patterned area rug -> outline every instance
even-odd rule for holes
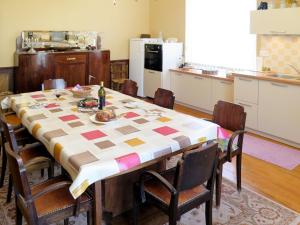
[[[221,205],[219,209],[213,208],[213,224],[216,225],[296,225],[300,224],[300,214],[296,213],[254,192],[243,188],[242,192],[238,193],[236,189],[235,184],[223,178],[223,187]],[[6,202],[7,180],[4,187],[0,191],[0,225],[11,225],[15,224],[15,207],[14,200],[8,204]],[[141,214],[140,223],[142,225],[167,225],[168,218],[155,208],[145,207]],[[179,223],[181,225],[205,225],[204,208],[202,205],[199,209],[195,209],[183,215]],[[130,225],[130,215],[125,215],[117,218],[113,221],[113,225]],[[70,224],[73,225],[82,225],[86,224],[86,220],[85,215],[81,215],[77,218],[72,218]],[[31,179],[35,182],[41,179],[39,171],[38,173],[30,174]],[[63,225],[62,221],[59,225]]]

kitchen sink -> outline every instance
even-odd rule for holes
[[[270,74],[272,75],[268,75],[268,76],[277,78],[286,79],[300,80],[300,77],[288,75],[282,74]]]

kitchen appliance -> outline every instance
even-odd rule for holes
[[[170,74],[169,69],[174,68],[178,68],[182,62],[183,44],[181,43],[163,43],[155,44],[145,44],[145,58],[144,81],[144,95],[148,97],[154,97],[154,94],[157,88],[162,88],[170,90]]]
[[[145,44],[145,63],[144,68],[147,69],[157,71],[161,71],[162,73],[162,64],[163,60],[162,49],[163,44]]]
[[[145,44],[154,43],[162,43],[162,40],[158,38],[135,38],[130,40],[130,46],[129,75],[129,79],[134,81],[136,82],[138,87],[138,91],[137,95],[141,97],[144,97],[144,70]]]

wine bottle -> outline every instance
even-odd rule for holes
[[[100,110],[104,109],[105,105],[105,94],[106,96],[105,90],[103,85],[103,81],[101,81],[100,87],[98,91],[98,109]]]

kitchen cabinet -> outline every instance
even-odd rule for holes
[[[68,86],[73,86],[77,84],[83,85],[94,84],[98,84],[103,80],[106,87],[110,88],[110,53],[107,49],[106,51],[84,51],[80,52],[76,51],[58,52],[39,52],[32,54],[24,52],[19,52],[15,54],[15,60],[16,72],[14,78],[14,92],[16,93],[29,92],[41,90],[41,85],[45,79],[49,79],[62,78],[66,81]]]
[[[212,79],[195,75],[188,75],[183,73],[173,72],[171,74],[171,90],[174,92],[176,101],[199,108],[206,110],[206,111],[211,110],[212,83]]]
[[[235,77],[234,82],[234,88],[235,98],[251,103],[256,104],[258,103],[258,80],[244,77]]]
[[[247,102],[244,101],[239,99],[235,99],[234,101],[236,105],[237,104],[243,106],[245,111],[247,115],[246,122],[246,127],[256,130],[258,129],[258,105],[256,104],[251,103]]]
[[[260,34],[281,35],[295,35],[300,34],[300,26],[295,21],[300,21],[300,8],[284,8],[282,9],[257,10],[251,12],[250,32],[253,34]]]
[[[247,127],[252,129],[257,130],[258,126],[258,80],[244,77],[235,77],[234,82],[234,102],[244,107],[245,112],[247,113],[246,126]]]
[[[212,79],[210,78],[198,76],[193,76],[189,75],[191,76],[187,76],[188,82],[187,80],[188,85],[186,88],[187,95],[188,98],[187,103],[202,109],[209,110],[211,109],[212,81]]]
[[[162,72],[146,69],[144,71],[144,95],[149,97],[153,98],[155,93],[157,89],[158,88],[162,87],[162,81],[161,76],[162,78]]]
[[[56,55],[55,58],[54,62],[55,74],[55,78],[60,78],[64,79],[67,84],[67,86],[71,87],[76,85],[77,84],[84,85],[86,84],[85,80],[86,78],[87,66],[86,67],[87,60],[87,55],[85,54],[65,54],[61,55]]]
[[[229,102],[233,102],[234,100],[234,86],[233,81],[228,81],[216,79],[212,79],[212,104],[211,102],[212,110],[213,110],[214,105],[220,100],[226,101]]]
[[[259,103],[258,118],[259,130],[266,133],[285,139],[300,143],[300,134],[299,130],[300,124],[300,86],[268,81],[259,81]]]
[[[179,102],[184,103],[188,101],[188,97],[186,93],[186,88],[188,85],[188,81],[187,76],[181,73],[173,72],[171,72],[171,83],[170,85],[173,92],[175,96],[175,100]]]

